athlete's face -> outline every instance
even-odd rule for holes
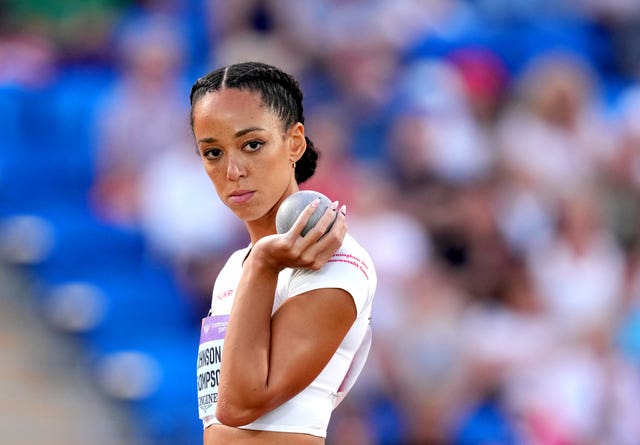
[[[243,221],[254,221],[266,217],[270,220],[274,219],[276,204],[297,189],[292,163],[299,159],[305,149],[304,128],[300,122],[285,130],[280,118],[263,103],[259,94],[247,90],[225,89],[205,94],[193,107],[193,129],[199,152],[205,168],[221,200]]]

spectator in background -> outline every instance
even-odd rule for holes
[[[110,33],[119,15],[130,0],[67,0],[63,2],[55,2],[44,0],[10,0],[6,2],[7,13],[14,23],[20,23],[22,33],[37,36],[46,37],[49,43],[59,49],[58,57],[64,63],[84,63],[89,62],[108,63],[110,54],[108,50]]]
[[[546,200],[552,203],[563,195],[587,184],[596,177],[604,162],[611,154],[613,142],[602,113],[602,107],[599,101],[597,80],[591,68],[576,55],[559,53],[546,53],[531,61],[520,77],[512,103],[505,110],[498,127],[501,165],[511,177],[510,181],[532,189]]]
[[[561,204],[557,229],[555,236],[533,250],[529,258],[535,283],[540,292],[545,309],[558,326],[564,330],[564,334],[570,337],[587,335],[592,329],[601,329],[615,320],[622,302],[624,279],[624,255],[604,224],[599,195],[590,188],[585,188],[565,197]]]
[[[358,191],[352,195],[350,225],[350,230],[366,243],[372,257],[376,263],[378,274],[385,278],[381,281],[389,293],[385,302],[385,297],[379,297],[377,309],[385,314],[380,323],[390,322],[394,311],[393,306],[403,306],[396,293],[405,286],[410,286],[424,271],[428,267],[431,257],[431,240],[417,219],[403,208],[393,184],[374,170],[361,168],[352,172],[355,178],[354,189]],[[381,289],[380,294],[385,292]]]
[[[611,43],[611,47],[606,56],[610,64],[607,68],[607,74],[616,83],[625,78],[636,78],[640,73],[640,25],[640,4],[633,0],[620,0],[604,2],[595,0],[576,0],[574,3],[581,13],[587,15],[595,26],[600,28],[603,33]]]
[[[488,174],[493,162],[489,135],[482,131],[471,111],[470,105],[459,69],[449,62],[432,59],[414,61],[404,69],[397,91],[397,99],[400,110],[392,121],[388,144],[389,150],[388,156],[392,162],[399,182],[409,184],[431,176],[436,181],[452,185],[468,183],[479,180]]]
[[[44,36],[21,29],[11,29],[8,25],[0,34],[0,85],[4,85],[35,90],[49,85],[54,81],[58,70],[56,64],[58,56],[58,48]]]
[[[210,60],[223,65],[234,63],[245,60],[254,60],[272,63],[298,76],[305,71],[310,60],[303,50],[301,44],[302,40],[290,38],[290,31],[293,25],[287,16],[283,15],[283,9],[273,0],[250,0],[235,2],[227,2],[223,0],[208,0],[206,10],[209,18],[210,30],[209,37],[215,50],[210,56]],[[292,8],[288,3],[285,8],[299,10],[301,5]]]
[[[189,127],[183,116],[188,112],[188,104],[180,94],[182,90],[180,72],[183,53],[180,36],[165,17],[150,16],[131,23],[123,31],[119,39],[119,58],[121,73],[113,89],[106,95],[97,117],[98,132],[97,139],[96,182],[94,186],[94,199],[95,211],[105,220],[115,224],[134,225],[139,221],[138,181],[148,164],[162,154],[176,147],[189,147]]]
[[[470,398],[469,389],[465,383],[469,376],[461,327],[464,307],[467,303],[468,295],[460,282],[451,271],[435,260],[418,276],[414,276],[410,283],[395,288],[394,301],[398,307],[393,315],[397,325],[384,331],[377,348],[386,348],[372,357],[390,364],[384,384],[391,395],[404,422],[404,443],[438,445],[451,443],[451,429],[455,420],[455,415]]]
[[[590,188],[584,188],[565,195],[560,203],[558,225],[554,236],[533,250],[529,260],[535,286],[538,290],[545,313],[559,335],[557,344],[548,357],[526,370],[530,391],[522,391],[520,402],[526,405],[523,409],[535,418],[534,423],[542,422],[570,443],[582,443],[603,433],[600,429],[602,424],[609,424],[611,420],[605,417],[609,400],[608,391],[616,391],[617,384],[627,385],[621,381],[615,384],[609,380],[610,355],[614,352],[611,346],[612,327],[622,303],[624,278],[624,256],[603,223],[599,195]]]
[[[361,167],[360,162],[349,150],[349,137],[348,120],[339,103],[320,103],[314,105],[310,108],[308,130],[315,135],[318,145],[322,147],[321,160],[315,175],[301,187],[305,189],[315,190],[324,194],[333,200],[338,200],[342,202],[355,202],[357,198],[358,171]]]
[[[513,255],[498,274],[499,283],[488,298],[474,299],[464,308],[459,325],[461,329],[461,355],[466,395],[454,414],[453,431],[459,443],[475,443],[489,441],[500,443],[522,443],[527,433],[523,428],[522,413],[512,400],[513,391],[520,390],[521,383],[526,389],[526,382],[520,383],[520,373],[545,360],[558,338],[555,327],[546,316],[527,265],[521,258]]]
[[[510,77],[506,65],[499,55],[487,48],[467,48],[463,47],[452,52],[447,58],[457,69],[461,77],[464,91],[471,114],[478,125],[486,131],[491,133],[502,110],[507,94]]]
[[[388,125],[389,103],[391,99],[399,62],[398,55],[380,33],[365,35],[352,23],[341,23],[328,38],[319,62],[326,77],[331,94],[338,98],[348,120],[351,136],[348,141],[350,153],[366,163],[375,165],[385,161],[384,144]]]
[[[119,42],[121,74],[113,89],[106,94],[98,114],[98,149],[96,165],[96,181],[93,187],[93,204],[95,212],[106,222],[140,229],[145,237],[150,254],[170,268],[176,276],[186,297],[192,298],[196,309],[208,305],[212,282],[211,271],[220,267],[220,262],[244,240],[238,221],[219,201],[211,190],[210,183],[203,173],[188,123],[188,102],[184,97],[182,70],[185,54],[184,42],[175,22],[164,14],[155,13],[136,17],[125,25]]]
[[[632,252],[640,243],[640,189],[640,125],[638,121],[638,116],[640,112],[640,86],[636,83],[623,92],[619,100],[616,148],[604,172],[601,184],[602,191],[605,196],[602,203],[606,210],[606,221],[609,228],[625,251]]]

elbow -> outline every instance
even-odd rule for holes
[[[251,422],[246,415],[230,409],[226,408],[222,408],[218,407],[216,410],[216,417],[220,423],[226,426],[233,427],[240,427],[246,425]]]
[[[240,427],[245,425],[251,422],[245,422],[243,418],[232,413],[228,410],[216,409],[216,417],[221,424],[230,427]]]
[[[247,408],[237,406],[230,403],[227,403],[223,400],[219,400],[216,410],[216,417],[221,424],[231,427],[240,427],[248,424],[256,420],[259,416],[255,411]]]

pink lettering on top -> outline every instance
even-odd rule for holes
[[[233,289],[229,289],[225,291],[217,294],[215,297],[216,300],[222,300],[232,295],[234,290]]]
[[[328,261],[329,263],[334,262],[340,262],[350,264],[358,268],[364,275],[367,280],[369,280],[368,273],[367,275],[368,268],[365,262],[357,257],[350,254],[338,253],[332,256]]]

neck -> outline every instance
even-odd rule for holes
[[[252,221],[245,221],[245,225],[249,234],[251,242],[251,245],[255,245],[258,240],[266,236],[276,234],[276,223],[275,225],[277,211],[280,205],[285,198],[299,190],[297,183],[293,182],[293,185],[287,188],[285,192],[270,210],[260,218]]]
[[[266,225],[261,221],[246,221],[245,224],[250,237],[251,245],[255,245],[257,241],[266,236],[276,234],[275,221],[275,217],[270,224]]]

